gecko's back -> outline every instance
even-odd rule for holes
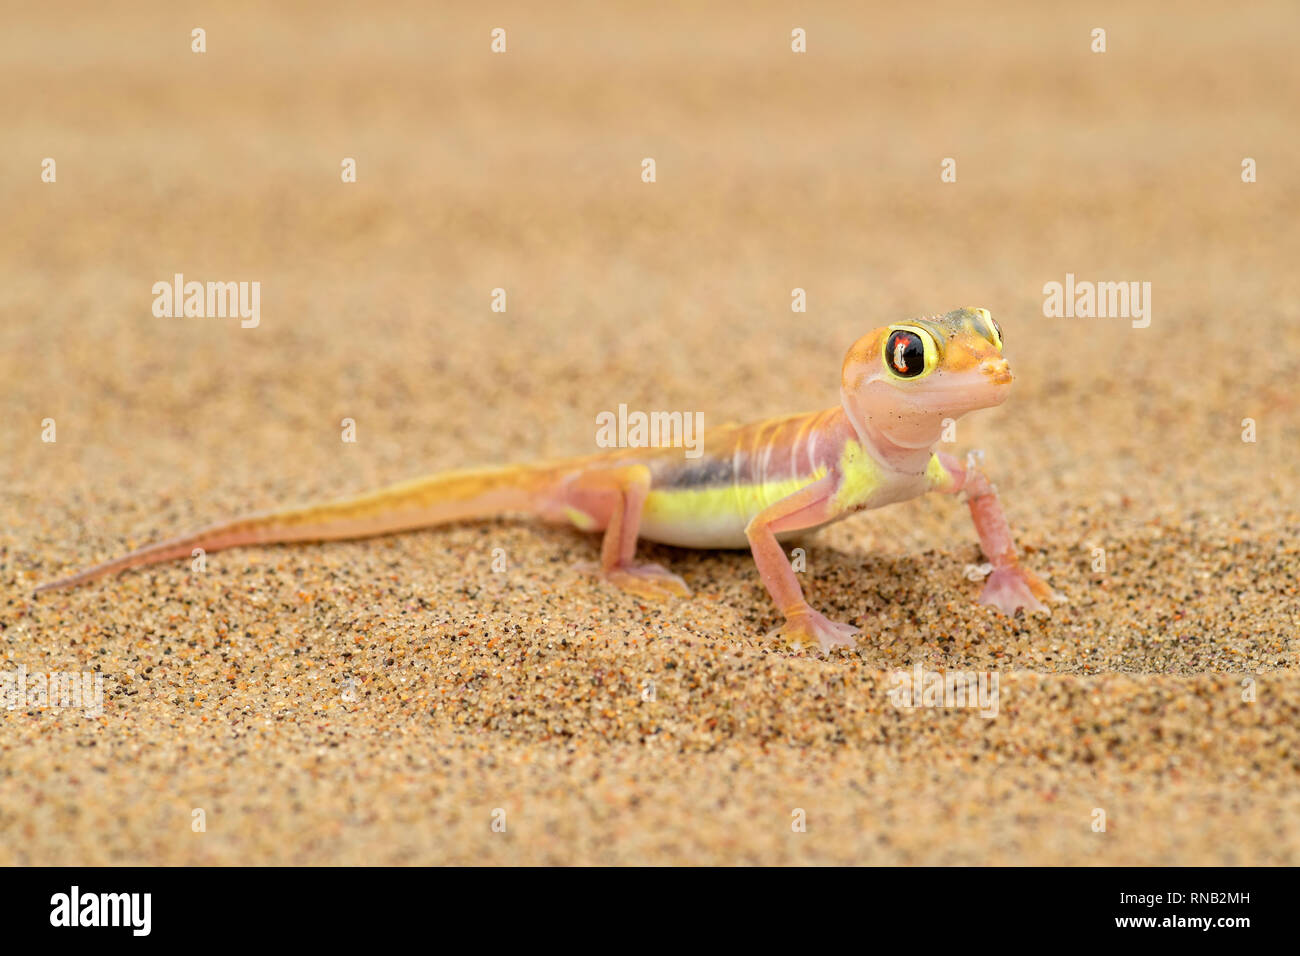
[[[850,428],[840,408],[800,414],[747,425],[725,425],[705,431],[701,457],[686,458],[680,449],[661,449],[643,459],[651,471],[651,486],[641,516],[641,536],[656,542],[694,548],[746,548],[745,526],[762,510],[825,476],[840,461]]]

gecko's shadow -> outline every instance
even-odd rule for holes
[[[876,624],[889,623],[889,642],[905,637],[907,629],[899,629],[899,609],[904,612],[903,620],[919,627],[926,612],[954,601],[975,607],[980,585],[964,580],[961,569],[970,563],[980,563],[979,546],[972,542],[969,555],[931,551],[908,554],[885,554],[842,551],[809,536],[784,544],[809,604],[832,619],[852,624],[876,634]],[[694,593],[693,601],[709,598],[742,616],[746,628],[763,635],[781,624],[781,616],[763,586],[750,552],[742,549],[695,550],[641,541],[637,548],[638,559],[654,562],[684,577]],[[545,533],[559,548],[578,554],[589,551],[593,559],[599,556],[600,539],[568,529],[550,527]]]

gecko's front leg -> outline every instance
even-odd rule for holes
[[[993,569],[986,582],[981,597],[981,603],[991,605],[1008,614],[1013,614],[1019,607],[1031,611],[1048,610],[1043,602],[1058,599],[1050,587],[1032,572],[1020,566],[1012,535],[995,488],[971,455],[964,466],[951,456],[940,453],[939,460],[953,480],[939,489],[952,494],[964,492],[983,552]]]
[[[745,530],[761,578],[770,595],[785,618],[785,623],[772,633],[794,644],[815,640],[824,653],[838,646],[855,647],[856,627],[831,621],[809,606],[782,547],[776,538],[777,533],[816,527],[831,519],[831,502],[839,478],[830,474],[766,509],[753,518]]]

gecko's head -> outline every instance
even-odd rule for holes
[[[943,315],[898,323],[873,331],[854,344],[845,357],[842,374],[842,395],[844,406],[860,433],[866,425],[901,447],[925,447],[937,440],[944,418],[956,418],[970,411],[999,404],[1006,399],[1013,377],[1002,351],[1001,330],[986,308],[964,308]]]

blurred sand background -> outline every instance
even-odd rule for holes
[[[1300,863],[1300,675],[1296,661],[1300,338],[1297,5],[1281,2],[1006,7],[743,4],[220,4],[10,5],[0,35],[0,656],[6,669],[103,671],[107,698],[101,719],[56,709],[0,711],[0,862],[25,864],[444,863]],[[1008,403],[960,422],[957,448],[983,447],[1029,562],[1070,600],[1049,618],[1005,618],[974,603],[980,587],[962,575],[980,557],[964,506],[935,498],[857,517],[812,539],[804,583],[814,606],[864,629],[857,653],[827,660],[764,640],[778,619],[747,554],[646,550],[687,577],[696,597],[661,607],[609,590],[572,569],[598,552],[598,538],[503,520],[356,543],[223,551],[198,575],[183,561],[33,600],[32,585],[169,533],[249,510],[363,489],[445,468],[592,452],[597,413],[612,408],[699,410],[714,424],[833,405],[844,348],[880,323],[978,304],[999,317],[1018,382]],[[894,709],[886,696],[893,671],[924,667],[999,672],[1001,713]],[[1042,285],[1065,277],[1152,282],[1153,323],[1042,317]],[[194,279],[262,282],[262,321],[153,318],[151,285],[178,272]],[[489,53],[489,30],[507,28],[508,53]],[[359,182],[340,183],[341,158],[356,157]],[[790,53],[791,28],[807,29],[808,53]],[[192,27],[206,28],[208,53],[190,53]],[[792,288],[807,289],[808,314],[790,312]],[[957,159],[958,183],[940,183],[942,158]],[[1242,157],[1257,159],[1259,182],[1242,184]],[[489,310],[493,288],[508,289],[508,313]],[[641,183],[641,158],[656,158],[658,182]],[[1096,26],[1109,31],[1105,55],[1088,49]],[[57,184],[39,181],[45,156],[57,159]],[[357,443],[340,442],[342,418],[357,421]],[[1258,443],[1241,441],[1244,417],[1257,420]]]

